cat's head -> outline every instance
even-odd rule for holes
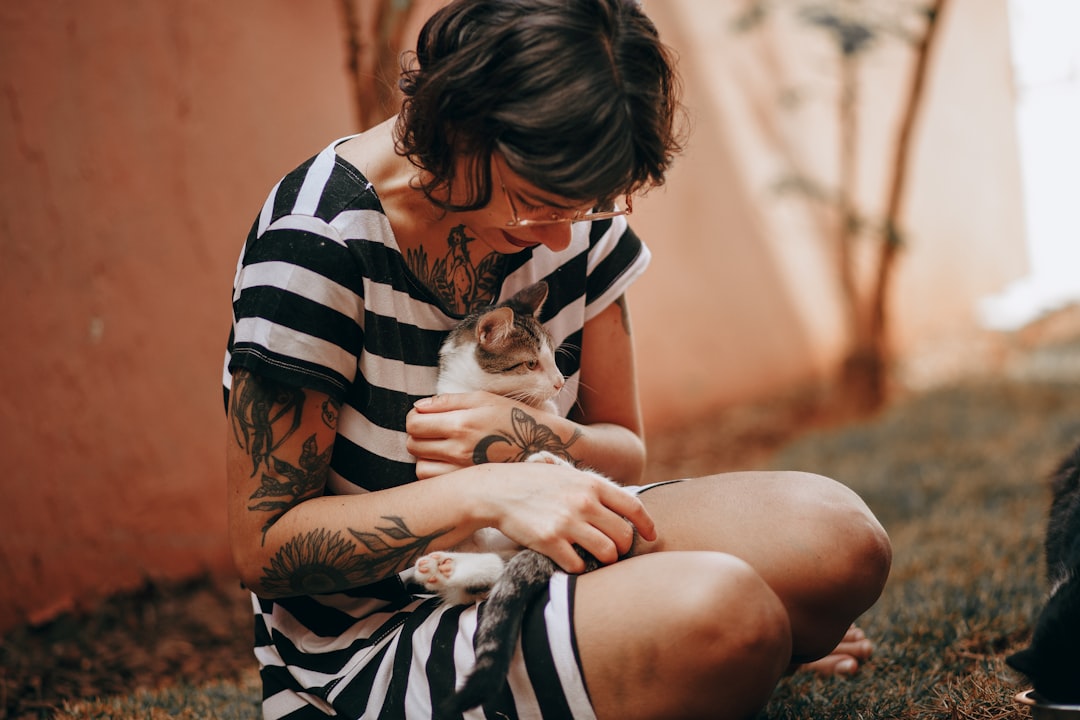
[[[1030,646],[1007,657],[1006,661],[1009,666],[1025,675],[1031,680],[1036,692],[1046,700],[1062,704],[1080,704],[1080,577],[1068,579],[1048,600],[1037,621]]]
[[[524,288],[507,301],[495,307],[469,316],[450,335],[440,352],[440,391],[455,391],[482,390],[518,400],[534,407],[541,407],[559,393],[565,381],[555,362],[555,351],[551,337],[537,317],[549,292],[546,284],[542,281]]]

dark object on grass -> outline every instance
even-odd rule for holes
[[[1080,716],[1080,705],[1066,705],[1054,704],[1046,701],[1033,690],[1027,690],[1016,695],[1014,699],[1017,703],[1028,707],[1032,720],[1077,720]]]
[[[1045,545],[1050,595],[1037,620],[1030,646],[1008,657],[1006,662],[1031,680],[1037,693],[1046,700],[1058,704],[1080,704],[1080,445],[1059,467],[1052,480],[1053,501],[1050,511]]]

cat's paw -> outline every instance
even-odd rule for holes
[[[420,558],[415,564],[415,577],[430,592],[438,594],[446,603],[454,605],[470,604],[485,599],[501,573],[503,564],[498,555],[487,553],[458,553],[434,552]]]
[[[418,559],[415,565],[415,576],[429,591],[438,592],[449,583],[450,579],[453,575],[455,562],[453,555],[449,553],[433,552]]]
[[[572,463],[548,451],[541,451],[530,454],[525,460],[525,462],[538,463],[543,463],[557,465],[562,465],[574,467]]]

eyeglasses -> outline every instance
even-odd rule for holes
[[[507,227],[531,227],[552,225],[566,223],[588,222],[632,214],[632,198],[630,194],[625,195],[624,200],[625,207],[621,209],[616,207],[613,201],[606,207],[595,207],[589,210],[581,210],[575,211],[570,214],[561,214],[556,210],[551,210],[547,217],[531,218],[521,218],[511,195],[503,182],[500,169],[496,163],[495,167],[502,191],[511,211],[512,219],[507,223]]]

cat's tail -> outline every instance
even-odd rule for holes
[[[475,637],[476,661],[474,669],[458,692],[444,704],[443,709],[447,715],[457,715],[484,702],[500,690],[506,681],[511,660],[520,634],[525,613],[529,605],[547,587],[549,579],[557,569],[555,563],[545,556],[532,550],[523,550],[512,557],[507,563],[502,575],[493,587],[483,609]]]

